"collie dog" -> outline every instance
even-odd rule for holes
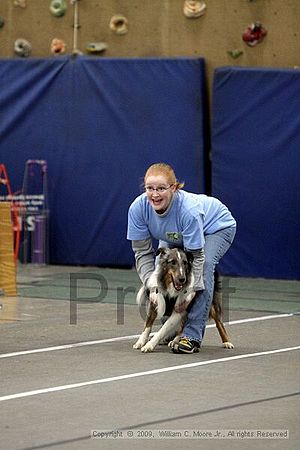
[[[144,305],[146,308],[146,319],[143,332],[132,348],[139,349],[143,352],[152,352],[159,343],[163,342],[176,335],[175,339],[171,340],[168,345],[171,347],[180,340],[180,335],[187,317],[187,312],[193,301],[195,293],[193,289],[194,279],[192,268],[193,257],[192,253],[184,251],[178,248],[171,249],[167,248],[159,248],[156,255],[160,255],[158,263],[155,270],[149,279],[147,287],[142,286],[137,295],[137,303],[141,309]],[[220,277],[215,271],[214,290],[213,301],[210,309],[209,318],[213,318],[225,348],[233,348],[221,319],[222,310],[221,305],[222,294]],[[167,315],[167,319],[159,330],[149,339],[152,327],[156,319],[160,319]]]

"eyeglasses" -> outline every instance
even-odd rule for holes
[[[157,191],[159,193],[164,193],[170,188],[174,185],[172,184],[168,186],[160,186],[156,188],[155,188],[152,186],[145,186],[145,188],[146,192],[150,193],[154,193],[152,192]]]

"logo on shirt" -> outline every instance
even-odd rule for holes
[[[168,240],[175,242],[181,241],[182,236],[181,233],[175,232],[166,232],[166,236]]]

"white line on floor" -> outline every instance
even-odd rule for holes
[[[9,353],[0,354],[0,358],[6,358],[25,355],[55,351],[87,346],[107,343],[116,342],[118,341],[135,339],[139,337],[139,335],[129,335],[125,336],[110,338],[99,340],[79,342],[75,343],[49,347],[15,352]],[[292,313],[288,313],[284,314],[281,314],[265,316],[237,320],[229,322],[224,324],[230,325],[241,324],[245,323],[265,320],[282,318],[291,317],[295,314]],[[210,324],[205,328],[210,328],[215,327],[215,324]]]
[[[300,344],[299,346],[293,347],[283,348],[255,353],[245,354],[228,357],[205,361],[173,366],[141,372],[133,373],[95,380],[47,388],[17,393],[0,397],[0,402],[5,401],[44,394],[72,389],[117,381],[139,377],[164,373],[183,369],[187,369],[211,364],[255,357],[275,354],[292,351],[300,350]]]

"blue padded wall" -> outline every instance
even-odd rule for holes
[[[25,164],[28,159],[45,159],[48,165],[50,216],[50,263],[62,264],[131,265],[133,260],[130,244],[126,239],[127,210],[132,200],[142,192],[140,187],[146,168],[154,162],[163,161],[172,164],[180,179],[186,181],[186,188],[198,192],[205,192],[204,167],[204,147],[205,143],[204,120],[204,60],[200,58],[148,59],[115,59],[84,57],[58,57],[46,59],[0,60],[1,91],[0,96],[1,119],[0,126],[0,162],[6,165],[14,192],[21,189]]]
[[[226,67],[216,70],[214,75],[213,96],[212,153],[212,181],[213,195],[220,198],[229,206],[237,220],[238,224],[236,240],[221,264],[220,268],[224,274],[242,276],[287,279],[300,279],[300,70],[255,69]]]

